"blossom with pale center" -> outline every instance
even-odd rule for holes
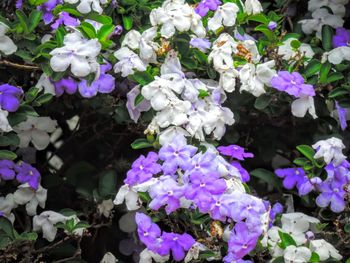
[[[47,197],[47,190],[40,185],[39,185],[38,189],[33,189],[28,183],[24,183],[26,184],[19,185],[17,190],[14,193],[14,200],[17,204],[22,205],[26,204],[26,210],[28,214],[28,215],[32,216],[36,215],[37,206],[39,205],[41,208],[45,208],[45,204]]]
[[[346,158],[346,157],[342,152],[343,149],[345,149],[345,145],[343,143],[340,139],[333,137],[330,138],[325,140],[321,140],[315,143],[315,144],[311,146],[316,150],[316,154],[314,156],[315,159],[321,158],[325,159],[323,160],[328,164],[332,162],[335,166],[337,166],[343,162]]]
[[[239,11],[239,9],[237,5],[233,3],[226,3],[223,5],[218,7],[214,14],[214,16],[208,20],[208,26],[209,30],[215,31],[219,29],[220,27],[225,26],[229,27],[235,25],[237,14]]]
[[[0,23],[0,51],[6,55],[9,55],[14,53],[17,51],[17,47],[14,43],[9,37],[5,35],[9,29],[9,27],[3,23],[1,21]]]
[[[52,211],[45,211],[38,215],[34,216],[33,219],[33,231],[39,232],[43,232],[43,237],[50,242],[54,240],[57,233],[57,227],[55,227],[55,224],[62,222],[62,223],[66,222],[69,218],[59,213]]]

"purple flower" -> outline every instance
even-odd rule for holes
[[[304,84],[304,78],[297,72],[290,73],[287,71],[279,71],[277,76],[276,76],[271,79],[271,83],[272,87],[280,91],[283,91],[293,96],[298,98],[301,97],[311,96],[315,96],[315,92],[313,86],[308,84]]]
[[[15,170],[17,173],[16,179],[21,183],[28,183],[34,190],[38,189],[40,177],[40,174],[37,169],[28,164],[24,162],[21,162],[21,163],[15,166]]]
[[[219,0],[202,0],[197,6],[195,10],[196,13],[203,17],[210,11],[208,10],[215,11],[221,3],[221,1]]]
[[[195,241],[192,236],[186,233],[182,234],[182,235],[175,233],[170,233],[164,232],[162,236],[161,237],[162,241],[159,248],[157,249],[157,253],[163,256],[169,255],[172,251],[172,255],[175,261],[181,261],[185,256],[185,252],[187,252],[195,243]]]
[[[69,77],[69,78],[62,79],[54,83],[56,96],[58,97],[62,95],[65,91],[68,94],[73,94],[77,91],[78,85],[76,81]]]
[[[283,186],[287,189],[289,190],[293,189],[296,185],[304,180],[305,173],[303,169],[301,168],[287,168],[283,169],[276,169],[275,172],[276,175],[281,178],[284,178],[283,182]]]
[[[53,16],[52,12],[58,4],[62,4],[63,1],[61,0],[49,0],[42,4],[43,5],[38,6],[38,10],[41,10],[43,13],[43,20],[45,24],[49,24],[53,20],[54,16]]]
[[[69,13],[65,12],[61,12],[59,15],[59,16],[51,26],[52,29],[57,29],[60,25],[71,26],[75,27],[79,25],[79,20],[69,15]]]
[[[179,167],[184,170],[191,168],[191,157],[196,153],[197,149],[196,147],[187,144],[185,137],[180,135],[175,137],[172,143],[167,144],[162,147],[159,151],[159,158],[164,161],[163,166],[163,170],[165,174],[173,175]]]
[[[236,256],[232,253],[228,253],[223,259],[224,261],[222,262],[227,263],[252,263],[252,261],[250,260],[236,259]]]
[[[115,79],[112,75],[104,73],[108,71],[112,68],[112,67],[110,63],[106,63],[108,64],[101,65],[100,68],[101,73],[98,79],[94,81],[89,85],[87,81],[86,80],[82,80],[78,85],[80,94],[84,97],[86,98],[90,98],[96,95],[98,92],[103,93],[111,93],[115,88]]]
[[[112,36],[117,35],[115,36],[121,35],[121,34],[123,31],[123,27],[121,25],[117,25],[114,30],[112,34]]]
[[[348,30],[344,28],[338,28],[336,29],[336,33],[333,37],[333,39],[332,43],[334,48],[345,46],[349,46],[350,42],[350,30]]]
[[[244,148],[237,145],[231,145],[227,146],[221,146],[217,148],[218,150],[222,155],[229,156],[236,159],[240,160],[244,160],[244,158],[252,158],[255,156],[251,153],[247,152],[246,153]]]
[[[235,195],[233,194],[224,194],[222,195],[216,195],[212,196],[213,201],[211,202],[211,206],[209,211],[211,218],[215,220],[219,220],[225,222],[228,215],[230,215],[230,212],[232,208],[232,204],[235,200]]]
[[[11,180],[15,178],[15,172],[14,170],[15,166],[14,162],[13,162],[9,160],[0,160],[0,178],[3,180]]]
[[[244,183],[249,181],[250,180],[250,176],[247,170],[244,168],[242,166],[239,162],[235,161],[231,162],[231,164],[232,165],[236,168],[237,168],[241,176],[242,182],[244,182]]]
[[[234,38],[240,41],[250,40],[255,41],[256,41],[256,39],[248,34],[244,33],[242,36],[238,31],[239,30],[235,30],[234,33]]]
[[[195,48],[199,48],[198,49],[205,53],[211,47],[211,43],[208,39],[204,38],[192,38],[190,42],[190,45]]]
[[[136,160],[134,162],[131,169],[127,173],[127,177],[124,181],[125,184],[132,185],[142,183],[149,180],[154,175],[160,172],[161,170],[161,165],[157,163],[158,159],[158,155],[154,152],[149,152],[147,156],[142,155]]]
[[[341,129],[344,131],[347,127],[347,119],[346,114],[347,116],[347,110],[346,108],[342,108],[338,103],[339,102],[335,102],[335,104],[337,111],[340,124]]]
[[[284,209],[282,205],[278,202],[274,204],[270,211],[270,219],[271,223],[274,221],[277,215],[278,214],[282,214]]]
[[[232,254],[236,257],[235,259],[237,260],[242,258],[255,248],[256,245],[260,234],[255,233],[250,231],[247,226],[244,222],[241,222],[236,224],[231,234],[228,245],[229,252],[234,253]]]
[[[272,31],[274,31],[277,27],[277,23],[274,21],[270,21],[268,25],[268,28]]]
[[[8,84],[3,84],[1,85],[0,86],[0,104],[1,108],[10,112],[16,112],[20,105],[20,99],[23,93],[22,89],[16,87]]]
[[[21,9],[23,5],[23,0],[17,0],[16,3],[15,7],[16,5],[16,9]]]
[[[137,230],[139,238],[143,244],[145,244],[148,248],[152,250],[156,243],[156,240],[160,237],[161,233],[161,231],[157,224],[153,223],[150,217],[142,213],[137,212],[135,216],[135,218],[137,226]]]
[[[343,211],[345,207],[345,202],[344,198],[346,193],[344,189],[344,181],[342,181],[334,179],[328,179],[322,183],[318,185],[318,189],[321,193],[316,199],[316,204],[320,207],[326,207],[330,205],[331,210],[336,213],[339,213]]]
[[[187,187],[185,197],[190,200],[193,200],[200,210],[202,212],[208,212],[210,206],[213,201],[212,195],[219,195],[225,192],[227,187],[226,183],[224,179],[219,178],[219,174],[212,172],[204,175],[200,173],[192,173],[190,176],[190,183]]]
[[[171,178],[166,178],[165,180],[161,180],[149,190],[150,197],[153,199],[150,203],[149,206],[151,209],[156,210],[160,209],[160,207],[165,206],[165,210],[167,214],[169,214],[174,211],[180,207],[180,199],[184,194],[184,187],[179,186],[175,180]]]
[[[131,119],[132,119],[136,124],[141,114],[141,112],[143,112],[147,111],[151,109],[151,105],[149,101],[145,99],[144,99],[137,105],[135,105],[135,101],[136,97],[140,94],[140,88],[139,86],[135,86],[134,88],[130,90],[127,94],[127,101],[126,106]]]

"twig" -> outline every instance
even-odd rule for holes
[[[0,63],[0,65],[3,65],[11,67],[25,70],[34,71],[40,70],[42,69],[38,66],[32,65],[26,65],[20,64],[5,60],[1,60]]]

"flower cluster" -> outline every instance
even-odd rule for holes
[[[148,206],[153,210],[160,211],[163,207],[168,215],[180,209],[188,209],[193,212],[197,210],[203,214],[208,214],[212,220],[217,220],[224,223],[235,222],[234,228],[230,230],[230,235],[228,243],[228,255],[224,260],[230,263],[229,259],[239,260],[253,250],[260,236],[266,230],[268,223],[263,219],[269,215],[269,204],[265,205],[260,199],[246,193],[242,181],[241,171],[220,156],[216,149],[209,146],[205,152],[198,152],[197,147],[187,144],[184,136],[176,136],[171,143],[167,143],[162,146],[158,154],[151,152],[146,157],[142,156],[134,162],[124,181],[125,185],[120,189],[114,202],[119,205],[125,200],[129,211],[140,207],[140,199],[137,192],[148,192],[151,199]],[[238,160],[254,156],[237,145],[233,145],[225,147],[218,147],[219,151]],[[168,255],[151,246],[157,242],[140,239],[146,245],[148,249],[163,256]],[[159,239],[160,231],[157,227],[156,235]],[[147,233],[146,238],[154,237]],[[168,235],[172,237],[178,237],[174,234]],[[177,256],[173,255],[176,260],[180,260]],[[139,225],[150,225],[145,223]],[[187,251],[193,244],[186,249]]]
[[[327,207],[330,205],[331,211],[338,213],[342,212],[346,207],[345,200],[348,195],[347,188],[350,183],[350,164],[346,159],[341,150],[345,147],[340,139],[333,137],[329,139],[319,141],[312,146],[317,151],[314,155],[314,159],[323,159],[327,165],[324,168],[327,174],[326,178],[323,180],[319,177],[311,174],[307,174],[303,168],[287,168],[275,170],[276,175],[281,178],[283,178],[283,185],[285,188],[290,190],[296,187],[300,196],[306,195],[313,191],[319,192],[319,195],[316,199],[316,204],[320,207]]]
[[[329,243],[323,239],[315,239],[315,233],[312,231],[320,221],[316,218],[300,213],[288,213],[286,214],[282,214],[281,221],[281,227],[274,226],[268,230],[267,242],[273,259],[280,257],[284,258],[284,262],[310,262],[313,253],[317,254],[320,261],[325,261],[331,258],[338,260],[342,260],[342,257],[336,249]],[[287,235],[290,238],[287,244],[283,243]]]

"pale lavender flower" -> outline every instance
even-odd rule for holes
[[[347,110],[346,108],[342,108],[338,103],[339,102],[335,102],[335,105],[337,110],[340,126],[342,130],[345,130],[347,127],[347,119],[346,114],[347,116]]]
[[[80,24],[79,20],[69,15],[69,13],[65,12],[61,12],[58,17],[55,21],[51,26],[52,29],[56,29],[61,25],[67,26],[71,26],[75,27],[79,25]]]
[[[203,174],[206,174],[215,171],[217,171],[217,163],[215,162],[216,154],[208,151],[204,153],[204,154],[200,152],[193,156],[191,163],[192,163],[192,169],[187,171],[190,175],[190,173],[199,172]]]
[[[16,3],[15,7],[16,5],[16,9],[21,9],[23,5],[23,0],[17,0]]]
[[[204,38],[192,38],[190,42],[190,44],[191,46],[200,50],[205,53],[211,47],[211,43],[208,39]]]
[[[348,30],[344,28],[338,28],[336,29],[336,33],[333,37],[332,43],[334,48],[345,46],[348,47],[350,43],[350,30]]]
[[[152,200],[149,205],[150,208],[154,210],[159,210],[163,206],[165,206],[165,210],[167,214],[169,214],[174,211],[180,207],[180,198],[184,196],[184,187],[178,185],[176,181],[172,178],[168,178],[159,182],[150,188],[149,193]]]
[[[240,199],[233,203],[232,204],[231,210],[230,212],[230,216],[234,221],[239,222],[245,220],[253,220],[251,221],[252,225],[257,219],[260,223],[260,215],[262,215],[266,210],[265,206],[264,205],[261,201],[254,198],[247,194],[243,193],[240,195]]]
[[[56,96],[58,97],[62,95],[64,94],[62,93],[73,94],[77,91],[78,87],[78,83],[73,79],[69,77],[68,78],[64,78],[54,83],[55,91]]]
[[[274,31],[277,27],[277,23],[274,21],[270,21],[268,25],[268,28],[272,31]]]
[[[145,99],[142,100],[139,104],[135,105],[135,100],[140,93],[140,88],[139,86],[135,86],[134,88],[130,90],[127,94],[127,101],[126,106],[131,119],[132,119],[136,124],[141,114],[141,112],[143,112],[147,111],[151,109],[151,105],[149,101]]]
[[[191,157],[196,153],[197,149],[196,147],[187,144],[187,142],[184,136],[176,136],[172,142],[163,146],[159,151],[159,158],[164,161],[163,166],[163,170],[165,174],[173,175],[179,167],[184,170],[185,170],[191,167]]]
[[[15,173],[14,168],[15,170],[15,165],[13,161],[7,160],[0,160],[0,179],[5,180],[10,180],[14,179],[16,174]]]
[[[321,193],[316,199],[316,204],[320,207],[327,207],[329,204],[331,209],[334,213],[338,213],[342,212],[345,208],[345,202],[344,198],[346,193],[344,189],[345,183],[345,181],[343,181],[332,179],[328,179],[322,183],[318,185],[318,189]]]
[[[52,13],[52,12],[58,4],[62,4],[64,2],[61,0],[49,0],[47,1],[39,6],[38,5],[38,10],[41,10],[43,13],[43,20],[45,24],[47,24],[51,23],[54,17]]]
[[[241,176],[242,182],[244,182],[244,183],[249,181],[250,180],[250,176],[247,170],[243,167],[242,166],[238,161],[235,161],[231,162],[231,165],[238,169],[239,172]]]

